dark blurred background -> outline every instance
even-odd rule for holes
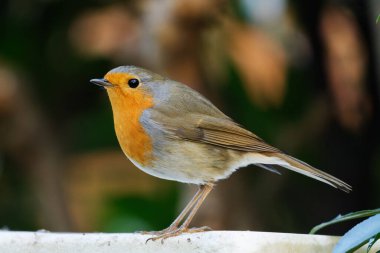
[[[120,65],[135,65],[147,68],[185,83],[202,93],[234,119],[275,146],[351,184],[354,192],[347,194],[303,176],[283,170],[280,176],[253,166],[239,170],[229,180],[221,181],[208,198],[193,222],[193,226],[208,225],[215,229],[306,233],[313,226],[342,213],[380,207],[379,97],[380,22],[376,23],[380,10],[380,2],[376,0],[337,1],[267,0],[130,0],[121,1],[1,0],[0,8],[0,225],[12,230],[89,231],[116,231],[155,230],[168,226],[194,192],[196,187],[153,178],[134,167],[121,152],[114,133],[111,108],[106,93],[89,83],[89,79],[102,77],[108,70]],[[340,234],[353,224],[343,224],[321,231],[328,234]]]

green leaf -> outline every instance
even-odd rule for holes
[[[315,233],[323,228],[324,228],[333,224],[339,223],[345,221],[361,218],[370,217],[368,216],[373,216],[380,213],[380,208],[376,209],[370,210],[364,210],[350,213],[343,215],[339,215],[335,218],[327,222],[322,223],[312,228],[309,234],[315,234]]]
[[[333,251],[333,253],[339,253],[352,252],[362,246],[372,238],[376,238],[380,232],[380,214],[371,217],[363,221],[355,226],[346,233],[338,242]]]
[[[367,253],[369,253],[369,252],[372,247],[380,237],[380,233],[379,233],[373,237],[369,240],[367,249]]]

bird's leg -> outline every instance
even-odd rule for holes
[[[201,192],[200,195],[196,201],[190,212],[188,216],[184,222],[179,228],[175,228],[152,238],[150,238],[146,241],[152,240],[153,241],[160,239],[161,239],[163,243],[163,240],[168,238],[171,237],[179,235],[185,232],[190,233],[202,232],[206,230],[211,230],[208,227],[194,228],[189,229],[188,226],[203,202],[207,196],[211,191],[212,190],[214,185],[212,184],[205,184],[200,187]]]
[[[160,231],[143,231],[139,233],[146,234],[159,235],[163,234],[176,230],[181,222],[184,218],[192,209],[199,199],[202,193],[202,186],[200,186],[195,194],[191,200],[182,211],[178,216],[172,223],[170,226]]]
[[[200,186],[197,191],[193,198],[191,200],[183,210],[180,214],[173,222],[168,228],[168,231],[170,231],[174,230],[178,228],[178,226],[188,213],[193,210],[195,205],[198,203],[200,198],[201,198],[203,190],[202,191],[202,186]]]
[[[200,207],[201,205],[204,201],[213,188],[213,184],[207,184],[202,186],[203,187],[203,191],[201,196],[194,206],[189,215],[181,226],[180,228],[184,229],[188,229],[188,227],[193,218]]]

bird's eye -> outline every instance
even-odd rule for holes
[[[128,82],[129,87],[134,88],[136,88],[139,84],[139,80],[137,79],[130,79]]]

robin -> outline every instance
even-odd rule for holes
[[[351,186],[342,181],[295,158],[268,144],[255,134],[245,129],[223,113],[208,100],[196,91],[181,83],[174,81],[142,68],[131,66],[122,66],[111,70],[101,79],[93,79],[89,81],[105,88],[111,101],[116,135],[123,151],[133,164],[146,173],[159,178],[198,185],[199,189],[193,198],[169,227],[161,231],[151,232],[154,236],[152,240],[163,239],[178,235],[184,232],[188,233],[205,231],[208,227],[194,228],[189,228],[189,224],[199,208],[217,181],[227,178],[239,168],[252,164],[273,172],[279,173],[273,166],[277,165],[321,181],[346,192],[351,191]]]

